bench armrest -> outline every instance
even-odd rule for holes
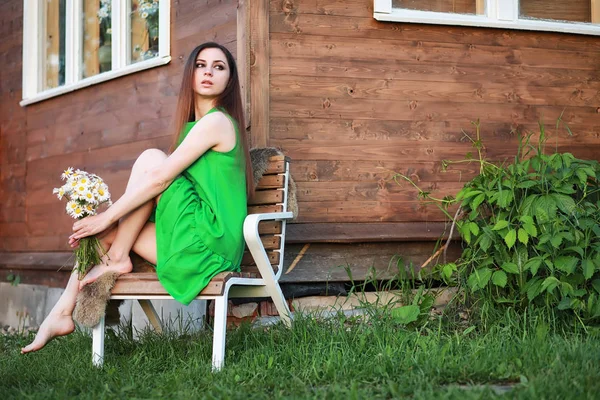
[[[293,218],[293,212],[279,212],[275,213],[271,213],[251,214],[246,217],[244,222],[243,229],[244,238],[251,254],[261,274],[262,278],[266,281],[277,281],[273,272],[273,268],[270,263],[266,252],[260,238],[258,228],[260,221],[282,221],[284,222]],[[280,275],[283,262],[283,254],[281,254],[278,276]],[[282,246],[285,239],[285,229],[282,232]]]

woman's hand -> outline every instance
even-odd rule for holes
[[[70,244],[73,244],[73,240],[77,241],[82,238],[98,234],[106,229],[110,226],[110,221],[108,217],[105,212],[98,214],[94,216],[89,216],[80,220],[76,221],[73,226],[74,233],[69,237]]]

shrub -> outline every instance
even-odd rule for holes
[[[458,262],[438,266],[437,270],[446,281],[468,287],[469,291],[492,298],[495,302],[509,304],[521,309],[531,303],[561,310],[570,310],[586,322],[598,321],[600,316],[600,202],[599,190],[600,166],[597,161],[576,159],[571,153],[545,154],[546,138],[544,126],[540,123],[540,137],[537,146],[531,143],[532,135],[521,136],[514,162],[500,166],[483,160],[478,122],[476,139],[470,138],[479,155],[480,169],[480,174],[466,184],[454,199],[445,199],[442,203],[444,208],[452,204],[460,204],[461,216],[454,221],[464,241],[464,249]]]

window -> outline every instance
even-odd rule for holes
[[[165,64],[170,61],[169,37],[170,27],[170,0],[24,0],[23,73],[23,99],[20,105],[26,105],[127,74]]]
[[[387,21],[474,26],[529,30],[551,31],[595,35],[600,35],[600,0],[438,0],[374,0],[374,16],[377,20]]]

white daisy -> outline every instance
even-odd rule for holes
[[[56,194],[59,200],[62,200],[62,198],[65,194],[65,191],[63,187],[59,188],[54,188],[53,190],[53,194]]]
[[[61,176],[61,179],[64,180],[68,179],[73,173],[73,169],[74,168],[70,167],[66,169]]]

